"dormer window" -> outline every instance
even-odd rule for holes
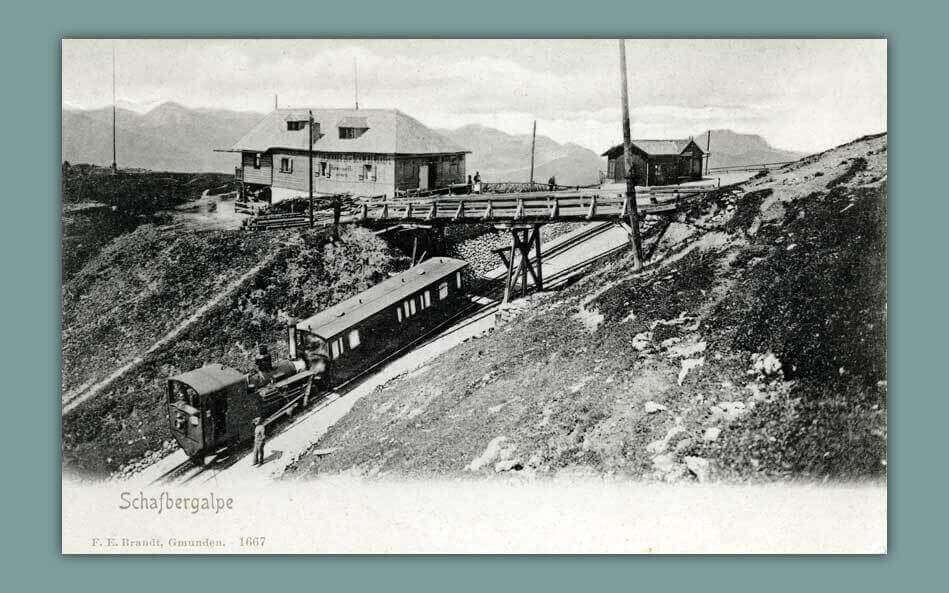
[[[307,127],[308,120],[292,120],[287,122],[287,131],[298,131],[303,130]]]
[[[368,128],[340,127],[339,130],[339,139],[354,139],[359,138],[362,134],[366,132]]]
[[[354,139],[358,138],[370,128],[366,117],[352,116],[341,118],[338,124],[339,136],[340,139]]]

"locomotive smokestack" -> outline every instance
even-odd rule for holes
[[[255,363],[259,371],[264,372],[268,372],[273,371],[272,358],[266,345],[260,344],[258,347],[258,353],[255,358]]]

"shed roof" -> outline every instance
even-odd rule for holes
[[[208,394],[234,385],[244,380],[245,376],[237,370],[222,365],[218,363],[212,363],[170,378],[186,384],[202,395]]]
[[[633,149],[649,155],[675,155],[682,154],[689,146],[694,144],[700,153],[704,154],[700,147],[691,139],[636,139],[632,141]],[[619,144],[604,152],[601,156],[613,157],[617,156],[623,152],[624,148],[623,144]]]
[[[403,154],[453,154],[471,152],[429,128],[417,120],[396,109],[336,109],[312,108],[313,118],[319,125],[319,137],[314,139],[313,147],[314,151],[345,153]],[[305,127],[301,130],[288,130],[286,121],[307,121],[310,108],[294,108],[274,110],[240,139],[228,150],[238,152],[242,151],[265,152],[271,149],[307,150],[309,132]],[[337,129],[341,127],[368,128],[359,138],[341,139]]]
[[[341,334],[360,322],[432,284],[462,269],[468,265],[466,261],[445,257],[438,257],[428,259],[404,272],[390,278],[349,299],[343,301],[305,320],[298,322],[296,328],[307,331],[328,340]]]

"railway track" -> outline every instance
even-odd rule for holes
[[[339,400],[380,369],[412,351],[436,340],[453,334],[495,312],[500,304],[500,295],[503,291],[503,278],[486,279],[479,287],[481,298],[471,301],[421,335],[375,362],[355,376],[314,401],[312,405],[289,422],[281,423],[278,434],[291,430],[299,423]],[[150,484],[187,484],[199,479],[206,481],[229,468],[248,452],[241,449],[206,466],[197,465],[189,458],[169,469],[153,480]],[[611,229],[614,225],[610,222],[593,224],[587,229],[553,245],[542,255],[546,258],[557,256]],[[549,286],[553,286],[603,257],[607,257],[627,247],[620,246],[551,274],[548,279]],[[466,318],[470,318],[470,323],[458,324]]]
[[[343,398],[382,368],[418,348],[456,333],[496,312],[500,305],[504,281],[503,277],[485,279],[476,290],[481,296],[465,305],[421,335],[375,362],[355,376],[317,399],[303,412],[295,416],[288,422],[281,422],[276,436],[292,430],[299,424]],[[169,469],[153,480],[150,484],[188,484],[197,480],[203,482],[211,480],[246,456],[249,449],[242,448],[205,466],[197,465],[188,459]],[[552,245],[542,253],[545,260],[558,256],[612,229],[616,225],[611,222],[591,223],[588,228]],[[629,248],[624,243],[545,276],[546,289],[555,288],[584,269],[603,259]],[[652,228],[662,228],[660,223],[645,229],[645,238],[649,238]],[[468,323],[459,323],[467,318]]]

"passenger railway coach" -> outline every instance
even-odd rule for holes
[[[301,355],[305,361],[315,356],[325,356],[330,360],[333,385],[338,385],[350,379],[372,362],[381,359],[442,322],[454,312],[464,294],[467,263],[461,260],[441,257],[430,259],[355,296],[296,324],[291,330],[291,359]]]
[[[265,424],[305,406],[330,388],[339,386],[443,323],[464,303],[467,262],[449,258],[432,258],[310,318],[290,326],[288,332],[289,360],[274,363],[266,347],[262,346],[255,360],[256,370],[248,375],[219,364],[212,364],[169,378],[167,396],[169,423],[172,434],[190,457],[202,464],[230,447],[252,437],[254,419],[258,418]]]

